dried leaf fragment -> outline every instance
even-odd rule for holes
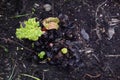
[[[109,35],[108,40],[112,39],[112,38],[115,33],[114,27],[110,27],[108,30],[108,37]]]
[[[60,22],[58,18],[54,17],[51,17],[44,19],[43,22],[44,27],[48,30],[55,29],[57,30],[59,27],[58,23]]]

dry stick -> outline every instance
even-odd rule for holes
[[[118,55],[105,55],[105,57],[120,57],[119,53]]]
[[[109,67],[109,63],[105,68],[104,71],[107,71],[107,69],[110,70],[110,71],[113,75],[114,73],[110,66]]]
[[[82,0],[83,4],[89,6],[90,6],[87,2],[86,0]]]
[[[100,62],[99,58],[94,54],[92,54],[93,57],[99,62]]]
[[[97,22],[98,18],[97,16],[99,15],[97,14],[99,10],[107,1],[107,0],[104,1],[104,2],[99,5],[98,6],[95,13],[95,21],[98,25],[100,23]]]
[[[12,72],[8,80],[12,80],[12,76],[13,77],[16,65],[14,65]]]
[[[101,40],[102,39],[99,28],[100,24],[97,22],[98,18],[98,15],[99,9],[108,1],[106,0],[104,2],[99,5],[98,6],[95,13],[95,17],[96,27],[96,33],[99,39]]]
[[[21,75],[32,78],[36,80],[41,80],[41,79],[31,75],[25,74],[21,74]]]
[[[31,52],[37,53],[36,52],[28,48],[17,42],[12,40],[9,38],[5,39],[7,38],[0,38],[0,39],[5,41],[6,43],[9,42],[14,43],[18,45]]]
[[[42,77],[43,75],[42,80],[45,80],[45,76],[43,71],[42,75]]]
[[[91,78],[97,78],[101,76],[101,74],[98,74],[94,76],[90,74],[89,75],[88,73],[84,75],[84,78],[87,76]]]

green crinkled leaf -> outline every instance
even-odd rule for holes
[[[30,18],[32,19],[27,19],[29,20],[24,22],[25,26],[24,28],[22,25],[23,24],[20,24],[20,28],[16,29],[16,37],[19,39],[27,39],[35,41],[39,39],[39,36],[40,38],[43,33],[41,30],[41,27],[39,27],[39,22],[36,22],[35,18]]]
[[[38,55],[39,58],[42,59],[43,59],[46,53],[44,52],[46,51],[41,51]]]

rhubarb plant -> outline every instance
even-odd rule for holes
[[[37,19],[35,18],[31,18],[26,21],[24,21],[24,25],[22,24],[20,24],[20,28],[17,28],[16,31],[16,37],[19,39],[28,39],[34,41],[36,41],[40,38],[38,37],[42,37],[40,36],[45,32],[42,31],[40,25],[39,27],[39,22],[35,20]]]

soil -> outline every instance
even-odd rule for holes
[[[120,23],[120,1],[118,0],[73,0],[17,0],[1,0],[0,3],[0,69],[0,80],[33,80],[32,78],[26,77],[20,74],[26,74],[34,76],[39,78],[42,80],[120,80]],[[33,17],[37,17],[37,21],[41,21],[46,18],[51,17],[58,17],[60,20],[59,26],[60,26],[58,30],[52,30],[46,31],[46,33],[40,37],[38,41],[30,41],[25,39],[21,40],[17,39],[15,33],[17,28],[19,28],[21,22]],[[37,55],[41,50],[46,52],[44,59],[39,59]],[[61,49],[65,47],[69,50],[67,54],[61,54]],[[42,7],[46,4],[49,4],[52,8],[47,12],[44,7]]]

